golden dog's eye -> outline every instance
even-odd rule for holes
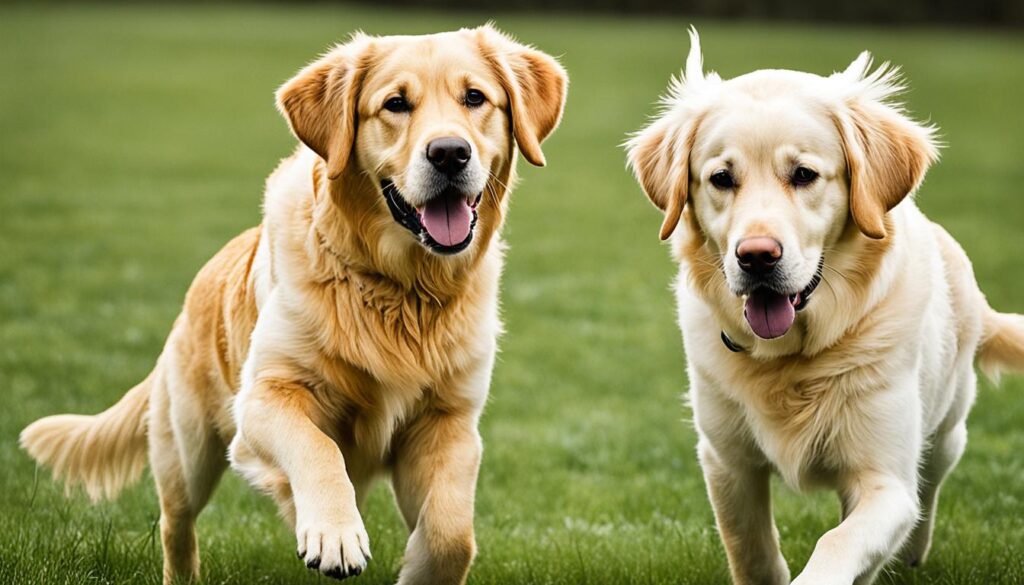
[[[735,188],[735,183],[732,174],[727,170],[722,169],[713,173],[710,178],[710,182],[719,189],[725,190]]]
[[[404,96],[397,96],[388,99],[384,104],[384,108],[393,113],[402,113],[410,111],[412,108]]]
[[[794,186],[806,186],[814,182],[819,177],[818,173],[805,167],[801,166],[796,169],[793,174],[791,180]]]
[[[474,89],[468,89],[464,98],[464,103],[467,107],[474,108],[483,104],[486,99],[484,95],[481,91]]]

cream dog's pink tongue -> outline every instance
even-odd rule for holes
[[[756,290],[749,295],[745,304],[744,315],[750,327],[757,336],[763,339],[773,339],[784,335],[792,326],[795,320],[796,313],[795,308],[789,297],[764,288]]]
[[[444,194],[433,199],[420,209],[421,222],[433,240],[442,246],[452,246],[462,243],[469,236],[472,219],[472,209],[464,196],[453,194]]]

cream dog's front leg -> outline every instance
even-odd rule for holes
[[[715,514],[717,526],[728,557],[730,571],[734,585],[788,585],[790,578],[788,567],[781,553],[778,533],[772,514],[770,487],[770,469],[766,466],[724,466],[709,445],[703,443],[699,446],[706,485]]]
[[[920,509],[917,466],[921,456],[922,442],[919,416],[920,408],[916,372],[910,371],[904,379],[895,381],[890,389],[878,391],[847,407],[860,409],[861,420],[869,423],[844,433],[849,438],[841,447],[849,461],[858,463],[854,468],[841,470],[838,485],[844,511],[844,520],[820,538],[809,561],[792,585],[869,585],[884,565],[898,550],[916,523]]]
[[[872,582],[880,569],[899,547],[915,524],[919,507],[915,482],[909,482],[889,474],[873,472],[860,475],[843,491],[850,511],[841,523],[820,538],[808,563],[793,585],[848,585],[855,583],[867,585]]]
[[[770,465],[750,439],[742,415],[732,403],[713,390],[713,384],[698,375],[693,376],[692,395],[700,438],[698,449],[702,470],[718,528],[728,559],[731,576],[735,585],[789,585],[790,573],[780,549],[778,532],[772,514],[770,483]]]

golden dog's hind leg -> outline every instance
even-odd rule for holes
[[[167,370],[174,367],[172,358],[161,365],[166,367],[156,378],[153,389],[149,444],[150,462],[158,492],[161,510],[160,527],[163,555],[163,583],[168,585],[177,579],[196,580],[199,576],[199,555],[195,524],[196,518],[207,502],[226,465],[226,449],[195,401],[196,389],[188,387],[179,372]]]
[[[393,485],[399,507],[411,531],[399,580],[399,585],[457,585],[465,582],[476,551],[473,527],[474,500],[476,483],[482,452],[482,444],[472,416],[457,417],[427,414],[414,424],[404,436],[398,451],[393,476]]]

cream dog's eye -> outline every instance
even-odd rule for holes
[[[710,181],[716,188],[724,190],[735,188],[735,183],[732,175],[728,170],[724,170],[715,171],[710,177]]]
[[[384,104],[384,108],[389,111],[395,113],[402,113],[410,111],[412,108],[404,96],[396,96],[388,99]]]
[[[793,174],[791,180],[794,186],[806,186],[814,182],[819,177],[818,173],[808,168],[801,166],[796,169]]]
[[[468,89],[464,98],[464,102],[467,107],[474,108],[483,104],[486,99],[483,93],[479,90],[473,89]]]

